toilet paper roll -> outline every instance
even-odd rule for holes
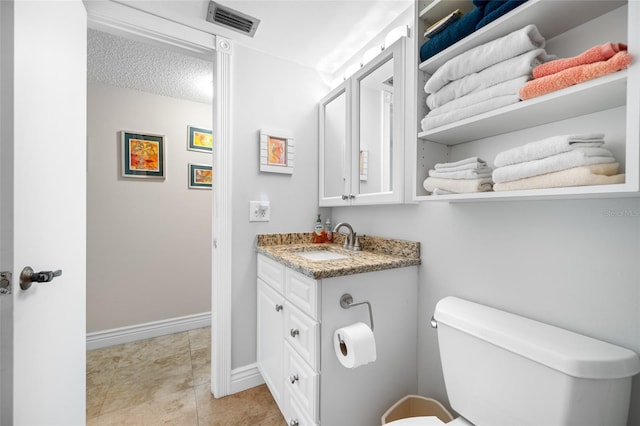
[[[347,368],[355,368],[376,361],[376,348],[375,339],[372,331],[366,323],[358,322],[338,329],[334,333],[334,347],[336,356],[342,365]]]

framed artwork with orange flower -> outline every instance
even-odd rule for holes
[[[294,141],[290,132],[280,130],[260,129],[260,171],[263,172],[293,174],[295,152]]]
[[[204,152],[212,152],[213,143],[213,139],[212,130],[193,126],[188,126],[188,150]]]
[[[139,178],[152,178],[165,179],[165,172],[164,135],[160,135],[147,133],[138,133],[126,131],[122,131],[122,156],[123,160],[122,169],[122,173],[123,177]]]
[[[212,166],[196,164],[188,164],[189,176],[189,185],[188,185],[190,189],[211,189],[212,187],[213,177]]]

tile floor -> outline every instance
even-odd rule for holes
[[[87,352],[87,425],[137,425],[216,426],[239,425],[282,426],[286,423],[266,386],[260,386],[219,399],[214,399],[210,392],[210,327],[194,330],[92,351]]]

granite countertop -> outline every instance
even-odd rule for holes
[[[262,254],[288,267],[314,279],[321,279],[374,271],[420,265],[420,243],[416,242],[375,237],[363,235],[359,236],[362,251],[354,251],[341,248],[344,235],[336,234],[334,243],[313,244],[311,233],[299,233],[297,234],[258,234],[257,239],[257,252]],[[349,256],[349,258],[318,261],[313,261],[296,254],[300,252],[324,250]]]

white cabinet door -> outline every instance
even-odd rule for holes
[[[284,298],[259,278],[257,296],[257,365],[277,404],[282,407],[283,365],[283,347],[284,343],[283,336],[284,314],[283,316]]]

